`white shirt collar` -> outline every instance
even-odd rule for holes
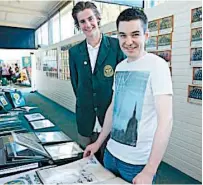
[[[90,45],[87,41],[86,39],[86,41],[88,50],[89,49],[98,49],[100,46],[102,39],[102,33],[100,39],[100,40],[98,44],[94,47]]]

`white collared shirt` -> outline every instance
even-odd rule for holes
[[[96,63],[99,50],[100,45],[102,40],[102,36],[101,34],[100,41],[95,47],[92,47],[87,41],[87,47],[90,60],[92,73],[93,73]],[[98,120],[98,117],[96,117],[96,120],[93,132],[101,132],[101,127]]]

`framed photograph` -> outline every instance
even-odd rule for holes
[[[159,21],[157,20],[153,20],[155,21],[151,21],[148,23],[148,27],[150,34],[150,36],[157,36],[158,34],[158,25]]]
[[[173,30],[173,16],[169,16],[171,17],[166,17],[159,20],[160,22],[159,30],[159,34],[164,34],[171,33]]]
[[[191,27],[193,28],[202,27],[202,7],[200,7],[198,8],[192,9],[191,14]]]
[[[164,59],[165,61],[166,59],[166,63],[167,61],[170,68],[171,64],[171,51],[169,50],[165,50],[167,51],[161,51],[157,52],[157,55]]]
[[[147,40],[146,45],[146,50],[149,51],[156,51],[157,49],[157,37],[155,36],[153,37],[151,37]]]
[[[59,144],[48,145],[44,146],[44,147],[49,154],[53,160],[57,160],[76,157],[83,153],[83,151],[76,142],[69,142],[65,143]]]
[[[47,119],[44,120],[39,120],[30,122],[30,123],[33,128],[33,129],[37,130],[38,129],[48,128],[56,126],[49,120]]]
[[[197,85],[201,85],[202,83],[202,67],[194,67],[193,70],[193,84]]]
[[[196,67],[201,67],[202,65],[202,48],[192,48],[191,51],[191,66]]]
[[[202,104],[202,87],[197,85],[189,85],[188,88],[188,102],[198,104]]]
[[[38,113],[34,113],[32,114],[28,114],[24,115],[27,120],[29,121],[33,121],[38,120],[45,119],[45,118],[42,114]]]
[[[60,131],[54,131],[52,132],[35,132],[36,137],[38,137],[38,138],[42,144],[51,143],[63,142],[67,142],[72,141],[69,137],[62,132]]]
[[[194,28],[196,29],[192,29],[191,32],[191,47],[202,47],[202,28]]]
[[[171,48],[172,38],[171,34],[167,34],[163,35],[159,35],[158,38],[158,50],[170,50]]]

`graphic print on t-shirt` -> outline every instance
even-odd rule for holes
[[[149,72],[137,71],[117,71],[115,75],[115,95],[114,99],[113,118],[113,123],[111,135],[112,139],[120,143],[131,146],[136,147],[138,136],[139,121],[141,120],[142,113],[142,109],[144,101],[145,92],[149,77]]]

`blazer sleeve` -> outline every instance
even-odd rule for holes
[[[78,75],[75,62],[74,60],[74,56],[72,51],[71,50],[70,48],[69,53],[69,61],[70,77],[73,89],[75,96],[77,96],[77,91],[78,79]]]

